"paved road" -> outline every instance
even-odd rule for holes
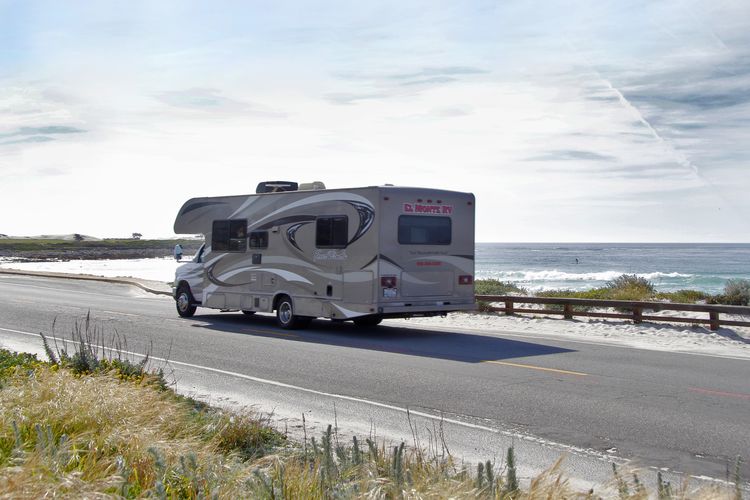
[[[608,460],[625,461],[696,475],[725,478],[727,466],[739,455],[750,458],[750,361],[725,357],[671,353],[536,337],[529,333],[445,331],[385,326],[362,330],[351,325],[316,321],[309,330],[289,332],[276,328],[271,317],[221,313],[203,309],[191,320],[177,318],[171,298],[155,297],[129,286],[55,279],[0,275],[0,342],[30,341],[29,333],[49,332],[54,321],[57,336],[69,336],[73,321],[89,312],[109,333],[116,331],[128,340],[128,349],[169,358],[184,384],[218,399],[223,396],[257,402],[290,412],[314,409],[323,413],[338,400],[336,417],[361,430],[377,421],[381,435],[404,408],[410,408],[413,418],[431,418],[436,414],[452,427],[453,444],[469,456],[493,450],[499,458],[502,444],[512,441],[528,447],[526,459],[551,460],[562,451],[570,452],[569,467],[586,480],[601,481],[609,472]],[[588,461],[603,457],[603,467],[591,466]],[[745,460],[742,477],[750,478],[750,465]]]

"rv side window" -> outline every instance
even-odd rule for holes
[[[268,248],[268,231],[251,231],[249,238],[249,248]]]
[[[247,243],[247,222],[244,218],[240,220],[222,220],[214,221],[212,227],[212,250],[223,252],[242,252],[246,251]]]
[[[398,221],[398,241],[400,244],[421,245],[449,245],[451,242],[452,226],[450,217],[441,217],[401,215]]]
[[[316,247],[321,248],[345,248],[348,240],[348,216],[332,216],[330,217],[319,217],[316,221]]]

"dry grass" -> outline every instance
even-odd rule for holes
[[[33,376],[18,372],[6,380],[0,396],[0,496],[37,498],[52,495],[69,497],[108,495],[139,496],[163,492],[170,496],[193,497],[210,492],[231,496],[242,491],[242,464],[239,451],[224,443],[225,432],[231,432],[232,424],[227,417],[196,408],[186,400],[180,400],[170,391],[164,391],[149,385],[125,383],[110,375],[76,376],[71,371],[52,368],[37,369]],[[233,445],[245,445],[236,439]]]

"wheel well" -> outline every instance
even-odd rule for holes
[[[289,295],[284,293],[280,293],[275,296],[273,300],[273,305],[272,309],[274,310],[278,309],[279,302],[285,297],[287,297],[291,300],[292,300],[290,296]]]
[[[179,290],[185,288],[189,291],[191,291],[190,286],[188,282],[184,280],[181,280],[177,285],[177,290]]]

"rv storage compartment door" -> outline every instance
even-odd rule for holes
[[[454,289],[455,273],[452,271],[417,271],[413,272],[403,272],[401,276],[401,296],[406,297],[444,296],[453,294]]]

